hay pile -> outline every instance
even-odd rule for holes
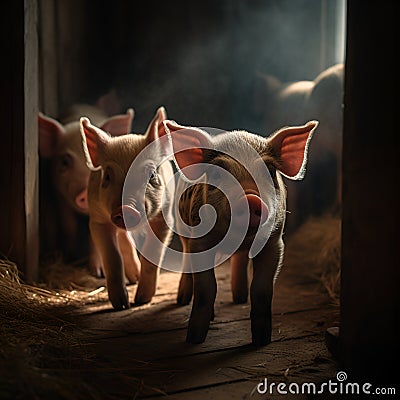
[[[333,302],[338,305],[340,293],[340,265],[341,243],[341,221],[339,217],[328,214],[320,217],[313,217],[308,220],[286,240],[285,259],[285,265],[300,272],[305,276],[319,281],[328,293]]]
[[[99,385],[106,377],[117,383],[126,378],[120,375],[116,369],[99,361],[91,351],[87,338],[85,342],[72,333],[79,331],[74,313],[82,298],[91,301],[90,293],[80,294],[50,290],[24,284],[20,281],[16,265],[7,260],[0,260],[0,399],[101,399],[107,398]],[[96,295],[92,296],[96,300]]]
[[[53,257],[42,258],[39,269],[40,271],[40,280],[46,288],[59,289],[69,291],[77,290],[78,291],[87,292],[101,287],[105,287],[106,283],[104,278],[97,278],[91,275],[87,267],[87,260],[85,259],[76,261],[72,263],[67,263],[63,261],[62,256],[58,255],[51,256]]]

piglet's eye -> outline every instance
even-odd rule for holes
[[[63,154],[60,160],[60,164],[62,171],[65,171],[71,166],[72,162],[72,157],[68,154]]]
[[[102,185],[103,188],[107,188],[110,184],[112,180],[112,172],[110,168],[106,168],[104,172],[103,178]]]
[[[159,183],[159,179],[158,174],[156,170],[151,170],[149,173],[149,180],[150,184],[154,185],[158,185]]]

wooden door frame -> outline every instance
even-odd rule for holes
[[[0,251],[2,255],[15,262],[20,270],[25,273],[25,280],[34,281],[38,276],[39,235],[38,230],[38,127],[37,119],[38,111],[38,52],[37,29],[37,2],[33,0],[15,0],[1,3],[2,28],[2,68],[3,80],[1,97],[0,110],[2,125],[2,146],[0,146],[0,174],[1,202],[0,213],[2,229],[0,229]]]
[[[398,27],[399,5],[398,1],[356,0],[347,0],[347,41],[345,75],[343,145],[342,226],[341,299],[341,315],[340,338],[342,364],[361,379],[381,380],[389,381],[395,378],[399,339],[397,334],[399,325],[399,278],[400,274],[399,249],[399,201],[397,196],[399,177],[399,145],[398,110],[399,82],[398,64],[395,59],[399,48],[399,31]]]

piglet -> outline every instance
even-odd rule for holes
[[[214,136],[201,129],[181,126],[172,121],[165,121],[166,130],[172,142],[175,164],[181,174],[177,187],[177,206],[176,227],[184,249],[182,273],[178,294],[178,304],[188,304],[194,291],[194,300],[187,333],[187,343],[201,343],[205,340],[214,312],[214,304],[217,288],[214,269],[222,260],[217,258],[222,252],[231,257],[231,287],[235,304],[247,302],[248,293],[247,266],[250,257],[253,262],[253,276],[250,289],[252,342],[258,346],[265,345],[271,342],[271,306],[274,282],[280,269],[284,252],[283,232],[286,212],[286,191],[282,176],[295,180],[303,179],[309,143],[318,121],[311,121],[304,125],[283,128],[268,138],[242,131],[227,132]],[[213,226],[206,226],[211,220]]]
[[[342,136],[342,113],[344,78],[344,64],[340,63],[332,66],[323,71],[313,80],[304,80],[292,82],[281,82],[275,76],[259,74],[255,94],[255,113],[261,117],[263,129],[270,132],[282,126],[299,124],[308,118],[316,118],[320,123],[318,130],[320,135],[314,141],[319,150],[311,155],[309,160],[310,174],[305,182],[300,185],[294,185],[288,182],[288,207],[292,214],[289,223],[289,228],[296,228],[310,216],[322,215],[328,210],[335,213],[340,209],[341,201],[341,158]]]
[[[169,200],[175,187],[166,182],[173,182],[173,172],[170,162],[163,162],[168,152],[164,146],[168,147],[167,141],[157,141],[166,134],[162,123],[166,118],[165,110],[161,106],[149,125],[146,134],[129,134],[117,137],[111,137],[101,129],[91,124],[88,118],[82,118],[80,124],[83,146],[87,164],[91,172],[88,189],[90,230],[95,245],[100,254],[100,259],[106,278],[109,298],[116,311],[130,306],[129,299],[124,280],[124,271],[130,282],[136,281],[140,277],[134,302],[141,304],[149,302],[155,293],[158,268],[164,254],[164,245],[168,245],[171,237],[172,204]],[[130,233],[144,234],[143,254],[157,254],[157,260],[147,258],[142,255],[138,257],[134,241]],[[127,178],[128,174],[137,184],[130,185]],[[140,154],[146,154],[145,158]]]
[[[82,149],[79,120],[81,116],[89,116],[103,129],[114,136],[129,133],[134,111],[130,109],[124,114],[107,117],[99,108],[85,104],[78,104],[71,107],[60,122],[39,112],[39,151],[41,159],[41,238],[42,254],[47,253],[57,249],[61,250],[66,261],[72,261],[88,255],[88,249],[80,250],[82,242],[89,244],[88,236],[88,208],[87,189],[89,178],[89,171],[85,164],[85,157]],[[89,263],[93,272],[99,275],[99,271],[94,271],[95,255],[91,254]]]

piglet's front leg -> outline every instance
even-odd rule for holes
[[[214,269],[214,256],[208,254],[204,256],[201,262],[202,269],[209,268],[201,272],[196,272],[193,274],[194,286],[194,294],[193,305],[188,327],[186,342],[195,344],[202,343],[206,338],[211,320],[214,318],[214,304],[217,290],[217,286]]]
[[[272,323],[272,299],[275,273],[282,260],[284,245],[281,239],[274,243],[268,243],[260,253],[253,259],[253,277],[250,290],[251,304],[251,319],[252,343],[256,346],[263,346],[271,343]]]
[[[248,283],[247,268],[249,259],[248,256],[247,251],[242,251],[236,253],[232,255],[230,262],[231,270],[231,285],[233,301],[236,304],[242,304],[247,302],[248,298]]]
[[[177,303],[180,305],[185,305],[189,304],[193,296],[193,275],[192,273],[184,272],[181,276],[178,289]]]
[[[188,249],[186,239],[185,241],[181,236],[181,240],[183,248],[182,273],[180,281],[178,290],[177,303],[180,305],[185,305],[189,304],[193,296],[193,278],[191,262],[191,257]]]
[[[159,266],[161,264],[165,254],[166,247],[170,242],[172,234],[163,218],[156,218],[148,224],[150,225],[146,230],[146,236],[142,251],[140,258],[141,267],[140,278],[135,298],[135,303],[140,304],[144,304],[150,302],[156,291],[157,280],[159,272]],[[148,260],[144,255],[151,255],[152,260]]]
[[[93,241],[99,252],[103,261],[104,272],[106,277],[107,286],[109,298],[115,310],[120,310],[130,307],[128,293],[125,285],[123,263],[119,250],[117,239],[116,227],[109,223],[101,224],[103,223],[90,222],[90,230]]]
[[[136,248],[134,241],[128,232],[120,229],[118,232],[118,241],[120,252],[122,256],[123,260],[125,275],[129,282],[129,283],[134,284],[139,281],[140,273],[140,261],[137,253]]]
[[[159,270],[158,266],[149,261],[145,257],[141,256],[140,258],[141,268],[140,278],[135,298],[135,303],[139,305],[149,303],[154,295],[156,291],[156,287]]]

